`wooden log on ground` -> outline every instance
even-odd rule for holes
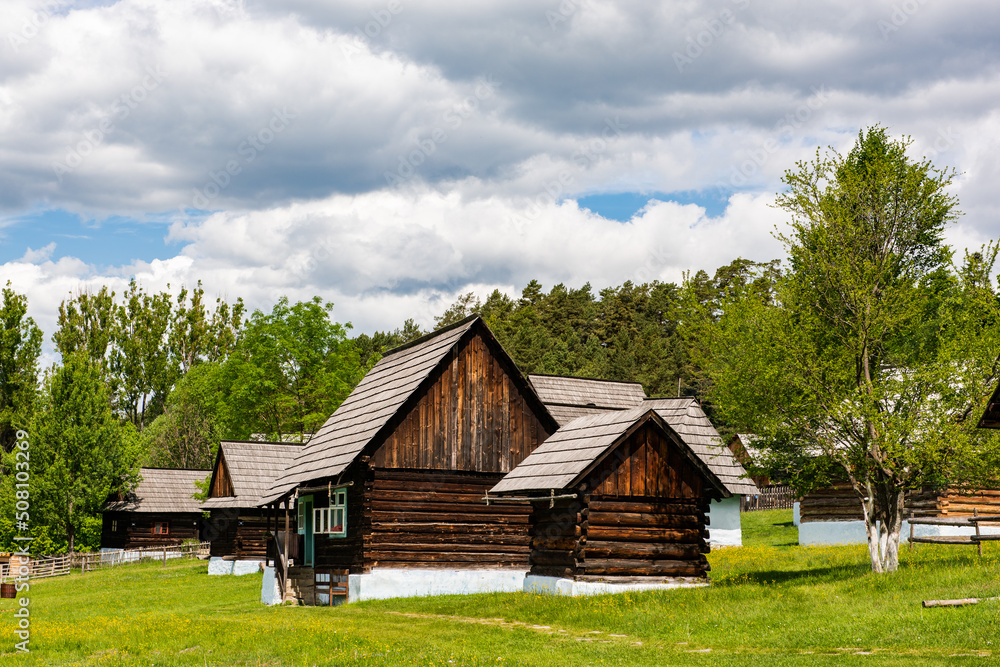
[[[1000,600],[1000,597],[990,597],[986,598],[973,598],[942,600],[926,600],[922,601],[923,608],[940,607],[945,607],[969,605],[977,604],[983,601],[989,601]]]

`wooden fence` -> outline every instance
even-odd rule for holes
[[[774,509],[791,509],[796,497],[792,488],[788,486],[767,486],[759,489],[759,493],[753,496],[748,495],[741,498],[741,511],[745,512]]]
[[[22,567],[28,567],[28,576],[33,579],[64,575],[75,569],[84,572],[132,563],[155,561],[165,561],[177,558],[207,557],[209,553],[209,542],[203,542],[174,546],[89,553],[80,553],[46,557],[31,558],[22,564],[18,556],[11,556],[11,563],[0,563],[0,579],[19,576],[23,573]]]
[[[201,556],[205,557],[209,555],[210,542],[203,542],[180,545],[159,547],[152,547],[130,550],[123,550],[89,553],[74,554],[73,566],[84,572],[138,562],[161,561],[165,564],[168,560],[178,558],[193,558]]]

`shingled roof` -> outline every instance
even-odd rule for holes
[[[384,437],[393,426],[391,421],[431,378],[436,369],[447,362],[450,354],[465,336],[476,330],[499,347],[489,330],[478,316],[472,316],[461,321],[388,352],[366,375],[348,397],[307,444],[289,467],[279,475],[261,501],[261,505],[278,500],[302,483],[341,475],[370,443]],[[537,400],[534,391],[526,381],[523,389]],[[539,410],[545,410],[539,400]]]
[[[742,466],[729,449],[724,444],[719,434],[695,398],[688,397],[684,398],[660,398],[648,399],[644,402],[645,406],[654,408],[657,412],[708,466],[719,478],[732,495],[752,495],[760,492]]]
[[[694,398],[673,399],[647,399],[638,407],[580,417],[562,426],[492,489],[491,493],[542,491],[567,488],[577,482],[601,457],[626,436],[630,430],[651,411],[680,439],[693,459],[721,489],[730,495],[755,494],[757,489],[735,457],[722,443],[720,436]]]
[[[631,408],[641,404],[646,398],[642,385],[638,383],[534,374],[527,377],[545,406],[561,426],[581,416]]]
[[[978,428],[985,428],[1000,429],[1000,382],[998,384],[987,404],[987,407],[977,425]]]
[[[211,497],[200,506],[204,509],[240,507],[254,507],[260,504],[261,497],[269,490],[276,477],[284,471],[301,452],[303,447],[302,443],[276,442],[264,442],[222,441],[220,445],[216,466],[213,471],[210,489],[215,486],[215,480],[221,465],[226,471],[233,488],[234,496]]]
[[[103,511],[123,511],[149,513],[201,513],[200,502],[192,497],[199,489],[194,482],[204,480],[213,471],[207,470],[140,468],[141,480],[137,488],[123,499],[110,501],[105,504]]]
[[[514,492],[545,491],[552,489],[565,489],[571,487],[587,475],[602,458],[640,426],[650,421],[670,438],[672,430],[657,412],[647,405],[629,409],[583,416],[565,425],[543,443],[493,488],[490,492],[500,494]],[[701,469],[712,485],[725,493],[725,486],[697,455],[679,437],[681,448],[695,466]]]

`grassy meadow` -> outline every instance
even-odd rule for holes
[[[496,594],[403,599],[353,604],[336,608],[263,607],[259,604],[260,576],[207,577],[205,561],[144,564],[35,582],[31,591],[31,653],[14,653],[14,600],[0,602],[0,664],[31,665],[624,665],[865,664],[1000,664],[1000,601],[956,608],[922,609],[923,599],[1000,596],[1000,544],[988,544],[981,559],[971,547],[925,545],[902,553],[900,571],[891,575],[871,575],[863,546],[800,548],[787,510],[743,514],[745,547],[715,550],[710,556],[712,585],[706,588],[568,599],[526,594]]]

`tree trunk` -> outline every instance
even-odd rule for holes
[[[866,480],[868,497],[862,499],[872,571],[876,573],[893,572],[898,569],[898,561],[899,545],[902,527],[905,490],[891,479],[883,479],[878,481]]]

